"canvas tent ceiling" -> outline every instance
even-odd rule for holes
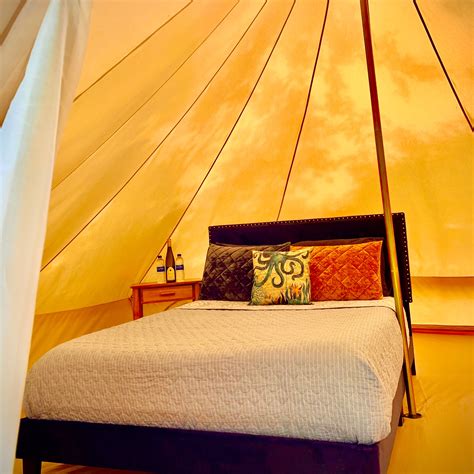
[[[71,310],[128,298],[130,282],[154,279],[152,262],[170,235],[176,251],[184,253],[188,276],[201,276],[207,242],[207,226],[211,224],[365,213],[381,211],[359,11],[357,1],[184,0],[93,1],[91,31],[82,76],[56,161],[37,307],[38,313]],[[473,179],[472,156],[472,35],[473,7],[471,2],[418,1],[401,0],[371,5],[378,81],[393,209],[407,212],[413,276],[457,277],[473,275],[472,190]],[[22,55],[9,54],[16,73],[2,80],[2,103],[7,103],[6,82],[14,92],[40,21],[31,21],[31,35],[23,39]],[[466,113],[465,118],[437,58],[415,7],[419,9]],[[6,1],[11,14],[18,7],[36,9],[30,18],[39,18],[47,2]]]
[[[325,2],[300,1],[218,0],[186,2],[142,2],[140,14],[131,14],[131,2],[96,2],[93,7],[91,33],[81,85],[57,156],[38,300],[38,313],[68,310],[127,298],[131,282],[153,279],[153,260],[171,235],[175,250],[184,253],[188,276],[201,276],[207,244],[207,226],[212,224],[379,212],[381,208],[358,2],[337,1]],[[472,276],[472,133],[439,64],[412,1],[373,3],[372,20],[386,151],[392,195],[392,208],[407,212],[413,275],[418,276]],[[472,118],[471,90],[473,71],[470,44],[460,43],[453,49],[456,40],[470,41],[472,5],[422,1],[418,4],[435,38],[466,109]],[[107,18],[116,17],[110,28],[120,24],[120,13],[125,14],[133,25],[146,18],[142,38],[133,30],[119,42],[120,32],[107,30]],[[102,44],[115,46],[111,53],[116,63],[111,67]],[[120,61],[116,61],[126,48],[131,49]]]

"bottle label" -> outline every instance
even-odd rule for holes
[[[176,271],[180,270],[184,270],[184,265],[182,264],[180,265],[176,265]]]
[[[166,276],[165,267],[161,265],[157,267],[157,283],[166,283]]]
[[[175,271],[173,267],[168,267],[167,270],[167,280],[172,281],[176,280],[175,279]]]

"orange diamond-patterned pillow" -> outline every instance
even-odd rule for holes
[[[373,241],[368,243],[328,246],[315,246],[312,251],[310,261],[311,294],[313,301],[332,300],[364,300],[379,299],[383,298],[381,272],[381,257],[382,241]],[[301,248],[293,245],[290,250]]]

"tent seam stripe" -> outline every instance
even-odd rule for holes
[[[55,254],[47,263],[42,266],[41,271],[47,268],[52,261],[62,253],[86,228],[117,196],[129,183],[143,167],[153,156],[161,146],[182,121],[208,88],[211,83],[226,63],[242,40],[245,35],[268,2],[264,0],[262,6],[257,13],[250,24],[246,29],[228,55],[199,94],[181,117],[156,147],[148,156],[144,162],[140,165],[130,177],[122,186],[105,204],[74,236],[70,239],[68,243],[63,246],[60,251]],[[239,3],[238,1],[233,8]]]
[[[314,81],[318,62],[322,44],[330,4],[330,0],[327,0],[325,14],[323,21],[322,28],[317,51],[307,96],[305,107],[296,142],[290,166],[284,188],[279,209],[276,220],[277,222],[280,218],[280,217],[288,186],[299,145],[301,135],[303,130],[311,96]]]
[[[232,7],[201,42],[196,47],[177,68],[138,108],[115,130],[93,151],[80,163],[57,183],[52,187],[52,191],[59,186],[81,167],[126,125],[136,114],[152,100],[155,96],[180,70],[212,35],[231,13],[241,0],[237,0]]]
[[[165,242],[166,242],[171,238],[192,204],[200,191],[206,180],[210,174],[227,143],[231,136],[253,95],[259,82],[265,71],[290,17],[297,0],[293,0],[293,2],[286,18],[278,35],[267,59],[239,115],[236,120],[222,146],[198,188],[175,225]],[[153,260],[139,281],[142,282],[153,265],[155,258]],[[164,243],[160,250],[161,251],[164,247]],[[249,26],[249,30],[253,23],[253,22]]]
[[[152,33],[133,48],[111,67],[91,84],[83,91],[74,98],[73,103],[93,87],[114,69],[125,60],[145,43],[148,41],[157,33],[180,14],[193,3],[194,0],[191,0],[167,20],[156,29]]]
[[[462,112],[471,130],[474,131],[474,126],[458,95],[453,83],[439,53],[437,49],[434,41],[422,14],[422,13],[417,3],[417,0],[413,0],[413,3],[427,35],[433,49],[436,55],[442,69],[446,78]]]

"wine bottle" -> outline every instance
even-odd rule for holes
[[[176,263],[176,281],[184,281],[185,277],[184,268],[184,260],[182,256],[183,255],[179,253],[177,254]]]
[[[175,261],[172,249],[171,240],[169,238],[166,256],[166,281],[169,282],[175,282],[176,280],[175,265]]]
[[[157,269],[156,267],[157,273],[157,283],[166,283],[166,275],[165,262],[162,256],[163,255],[159,255],[157,261]]]

